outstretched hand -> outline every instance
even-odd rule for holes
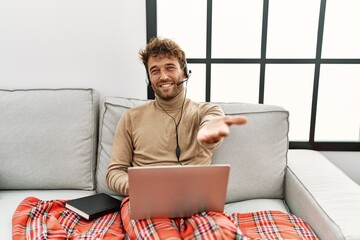
[[[207,122],[205,126],[202,127],[199,131],[197,135],[197,139],[200,144],[206,146],[206,145],[215,143],[221,141],[222,139],[230,134],[230,126],[233,125],[242,125],[246,123],[247,122],[247,118],[243,116],[237,115],[235,116],[225,116],[215,117]]]

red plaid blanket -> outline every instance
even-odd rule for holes
[[[109,239],[128,239],[130,238],[122,226],[133,225],[131,226],[146,224],[143,228],[142,234],[152,234],[156,231],[155,227],[165,223],[161,219],[142,221],[137,221],[131,220],[127,214],[123,215],[127,208],[122,207],[122,221],[120,221],[120,214],[117,212],[100,217],[94,220],[88,221],[84,220],[71,211],[65,208],[66,200],[58,200],[42,201],[34,197],[28,197],[20,203],[13,216],[12,228],[13,240],[28,239],[32,240],[37,239],[72,239],[76,240]],[[184,230],[186,235],[199,239],[221,239],[215,235],[210,238],[203,237],[204,230],[208,232],[211,227],[207,222],[210,221],[220,221],[225,216],[233,222],[235,228],[238,228],[237,234],[229,239],[308,239],[310,240],[317,239],[314,233],[304,221],[293,215],[277,211],[262,211],[252,213],[227,215],[218,213],[214,213],[200,214],[188,219],[179,219],[175,221],[188,221],[188,226]],[[176,223],[171,221],[171,223],[175,227]],[[136,235],[142,240],[141,235]]]

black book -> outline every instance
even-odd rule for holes
[[[65,207],[68,209],[73,211],[82,217],[87,220],[91,220],[99,217],[119,210],[120,208],[121,200],[115,198],[111,196],[104,193],[99,193],[101,194],[97,194],[80,198],[75,199],[67,201]]]

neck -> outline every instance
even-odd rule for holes
[[[165,110],[173,110],[180,109],[185,99],[184,88],[179,94],[172,99],[163,99],[156,95],[155,96],[155,100],[156,104]]]

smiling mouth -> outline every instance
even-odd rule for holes
[[[158,86],[161,88],[168,88],[172,86],[173,85],[175,84],[173,83],[168,83],[170,82],[166,83],[163,83]]]

